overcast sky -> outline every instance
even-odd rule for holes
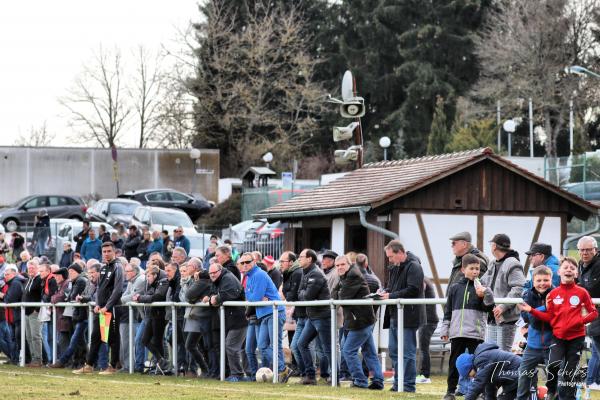
[[[122,50],[124,57],[129,56],[130,50],[141,44],[150,49],[158,49],[162,43],[173,47],[177,29],[183,30],[190,20],[198,20],[197,0],[114,0],[92,1],[69,0],[0,1],[0,48],[2,52],[0,59],[0,145],[11,145],[18,135],[28,133],[31,127],[40,127],[46,120],[48,131],[57,135],[56,145],[68,144],[69,131],[64,110],[58,103],[57,99],[65,94],[86,61],[92,59],[92,52],[101,45],[107,48],[116,46]],[[128,133],[126,143],[131,146],[135,140],[134,135]]]

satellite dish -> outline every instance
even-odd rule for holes
[[[503,129],[507,132],[511,133],[515,132],[516,128],[516,124],[514,120],[511,119],[504,122],[503,127]]]
[[[351,71],[347,70],[344,74],[341,88],[342,98],[344,101],[348,101],[354,97],[354,79],[352,74]]]

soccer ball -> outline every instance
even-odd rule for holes
[[[272,370],[266,367],[261,367],[256,373],[256,380],[257,382],[268,383],[273,381],[273,374]]]

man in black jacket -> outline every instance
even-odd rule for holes
[[[309,346],[310,342],[318,336],[330,366],[331,362],[331,323],[329,310],[329,306],[319,306],[315,307],[307,307],[306,310],[308,318],[299,339],[298,346],[305,368],[305,375],[301,384],[312,385],[316,385],[314,361]],[[298,297],[300,301],[325,300],[330,300],[330,293],[325,276],[321,270],[316,264],[317,260],[317,255],[315,251],[311,249],[304,249],[300,254],[298,260],[303,271],[303,275]]]
[[[80,231],[74,238],[75,243],[76,241],[76,247],[75,252],[79,253],[81,252],[81,248],[83,244],[88,237],[90,229],[91,229],[89,221],[83,221],[82,225],[83,227],[82,231]]]
[[[94,322],[90,346],[86,360],[86,364],[80,369],[72,372],[77,374],[88,373],[93,373],[93,366],[98,357],[98,355],[101,345],[101,339],[99,315],[102,313],[106,316],[111,315],[108,342],[110,349],[110,365],[101,374],[106,375],[111,374],[117,371],[116,367],[119,359],[120,341],[118,316],[115,312],[114,307],[119,303],[123,288],[123,269],[121,264],[115,256],[115,250],[113,242],[105,242],[102,246],[102,255],[104,263],[101,268],[96,294],[96,305],[94,308]]]
[[[39,320],[39,307],[26,307],[25,310],[26,317],[25,330],[27,343],[31,354],[31,362],[27,366],[33,368],[38,368],[42,366],[42,326]],[[41,302],[43,289],[42,280],[39,274],[39,267],[36,261],[30,260],[27,265],[27,269],[28,279],[24,286],[22,302]]]
[[[21,301],[24,283],[26,280],[19,273],[17,267],[11,265],[6,268],[4,277],[5,281],[5,286],[0,293],[0,296],[6,304],[16,303]],[[11,337],[13,345],[12,352],[9,356],[12,364],[17,364],[19,359],[21,328],[21,314],[19,308],[6,308],[6,318],[11,331]]]
[[[284,251],[280,257],[279,263],[283,276],[282,292],[286,301],[298,301],[298,294],[302,278],[303,271],[298,262],[296,254],[291,251]],[[298,346],[298,342],[306,321],[306,307],[295,306],[292,316],[296,323],[295,330],[288,330],[288,337],[293,358],[292,362],[297,367],[298,372],[301,376],[305,376],[305,368]]]
[[[423,298],[423,286],[424,274],[418,258],[406,250],[399,240],[392,240],[384,248],[389,261],[389,280],[387,289],[380,293],[382,299],[417,298]],[[425,310],[423,305],[405,305],[404,309],[403,344],[404,392],[415,392],[416,368],[416,333],[421,324],[425,321]],[[386,307],[386,317],[384,323],[384,328],[389,327],[389,351],[395,373],[392,391],[397,391],[398,385],[397,353],[398,349],[397,308],[394,304]]]
[[[342,353],[352,377],[354,387],[382,390],[384,388],[382,371],[372,334],[374,325],[376,320],[373,307],[369,306],[343,306],[344,320],[344,328],[347,333],[342,346]],[[334,298],[342,300],[357,300],[364,299],[370,292],[368,284],[357,264],[351,266],[347,257],[343,255],[336,258],[335,265],[340,281],[334,292]],[[370,385],[368,385],[368,377],[364,375],[362,364],[358,355],[358,349],[362,349],[362,354],[368,370],[374,374]]]
[[[225,350],[230,372],[230,376],[225,379],[229,382],[239,382],[244,380],[244,371],[242,367],[243,347],[244,340],[246,336],[247,324],[244,307],[225,307],[225,327],[226,331],[225,340]],[[218,263],[213,263],[209,269],[209,275],[212,282],[211,295],[204,298],[202,302],[209,302],[211,306],[218,307],[226,301],[243,301],[245,297],[243,288],[240,282],[233,274]]]
[[[123,246],[124,255],[129,261],[133,257],[137,257],[138,253],[137,249],[142,240],[138,232],[137,226],[133,225],[129,225],[129,232],[126,240]]]

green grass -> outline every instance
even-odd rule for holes
[[[101,376],[96,373],[89,375],[73,375],[70,370],[29,369],[4,365],[0,367],[0,380],[3,384],[3,399],[100,399],[104,400],[135,399],[143,400],[150,399],[243,399],[247,400],[260,399],[286,400],[303,399],[313,400],[318,399],[334,400],[357,399],[365,400],[374,399],[404,399],[441,400],[446,388],[446,376],[433,376],[433,384],[417,385],[417,393],[390,393],[388,383],[385,391],[372,391],[346,387],[334,388],[324,385],[306,387],[298,384],[298,378],[292,379],[285,385],[250,383],[229,383],[212,380],[148,376],[120,374],[109,376]],[[593,392],[592,399],[600,399],[600,392]]]

